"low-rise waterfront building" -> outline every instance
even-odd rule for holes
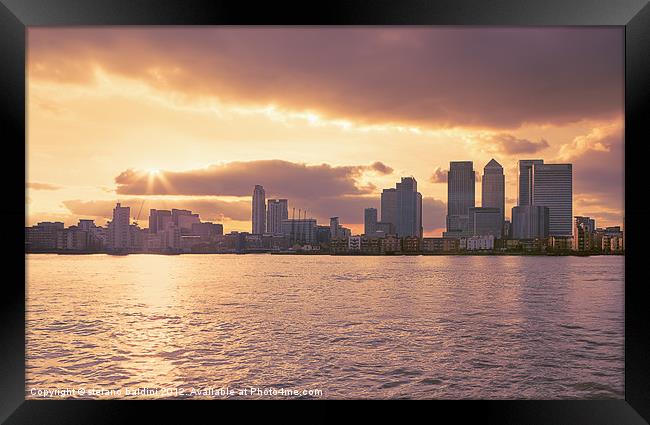
[[[465,238],[461,238],[461,246],[464,246],[466,250],[470,251],[485,250],[493,250],[494,248],[495,237],[492,235],[484,235],[482,236],[473,236]]]
[[[421,244],[421,252],[454,252],[459,250],[459,239],[455,238],[433,237],[427,237],[422,239]]]
[[[622,233],[621,235],[614,235],[610,236],[610,241],[609,245],[610,249],[610,252],[615,253],[620,253],[624,251],[624,241]]]
[[[402,240],[394,234],[390,234],[385,236],[381,241],[381,250],[383,254],[389,254],[400,253],[402,250]]]
[[[335,236],[337,237],[330,238],[330,242],[329,247],[331,254],[344,254],[348,252],[348,237],[343,237]]]
[[[509,239],[505,241],[504,247],[506,250],[515,251],[519,250],[521,247],[520,240],[516,239]]]
[[[361,239],[361,253],[366,254],[376,255],[381,253],[381,240],[382,238],[375,236],[364,235]]]
[[[568,251],[572,249],[573,243],[573,236],[550,236],[548,240],[548,247],[555,251]]]
[[[407,236],[402,239],[402,251],[406,253],[418,253],[420,250],[420,238],[416,236]]]
[[[182,235],[180,238],[180,248],[182,252],[192,252],[195,247],[199,245],[203,244],[200,236],[188,235]]]
[[[360,252],[361,250],[361,236],[351,236],[347,238],[348,240],[348,251],[351,252]]]
[[[519,241],[520,249],[525,252],[529,253],[538,252],[544,252],[546,249],[548,243],[546,238],[536,238],[534,239],[524,239]]]
[[[64,230],[64,222],[38,222],[35,226],[27,227],[25,230],[25,247],[27,252],[49,251],[53,251],[57,249],[57,244],[58,234]]]

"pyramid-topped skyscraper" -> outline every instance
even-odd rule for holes
[[[482,178],[482,207],[499,208],[502,216],[501,220],[503,221],[505,209],[505,179],[502,166],[494,159],[491,159],[484,168],[484,172]]]

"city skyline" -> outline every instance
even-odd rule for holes
[[[484,168],[481,207],[476,206],[475,187],[479,177],[474,170],[472,161],[451,161],[447,180],[448,194],[447,231],[443,232],[443,238],[455,238],[475,236],[490,236],[496,239],[545,239],[551,237],[567,238],[576,235],[575,221],[585,217],[572,215],[573,164],[545,164],[543,160],[519,160],[518,191],[518,204],[512,208],[510,217],[505,218],[503,209],[505,179],[502,167],[493,157]],[[392,235],[400,238],[413,237],[423,239],[422,220],[422,196],[417,190],[417,180],[412,177],[404,177],[391,188],[383,189],[380,198],[381,218],[379,222],[377,208],[369,207],[364,208],[363,231],[354,234],[374,237]],[[311,233],[309,244],[317,242],[317,227],[328,228],[312,217],[307,218],[307,209],[298,208],[298,217],[293,205],[290,219],[288,212],[289,199],[268,199],[268,208],[264,186],[255,184],[251,203],[252,227],[250,232],[242,232],[251,235],[287,236],[294,241],[299,240],[304,233]],[[189,210],[173,208],[169,210],[150,209],[148,232],[155,234],[161,231],[186,231],[186,237],[191,235],[194,224],[216,225],[211,222],[202,222],[197,214]],[[117,220],[122,233],[127,232],[124,228],[131,227],[141,229],[137,222],[144,206],[143,201],[136,217],[131,220],[129,207],[124,207],[118,202],[113,210],[113,220],[108,222],[109,226]],[[352,230],[341,225],[338,216],[332,216],[328,232],[331,237],[352,236]],[[90,223],[95,226],[93,219],[80,219],[79,223],[87,227]],[[594,232],[595,219],[587,217],[590,224],[588,232]],[[62,222],[40,222],[39,225],[62,225]],[[306,224],[311,229],[296,231],[296,222],[301,227]],[[219,223],[221,230],[223,235],[223,225]]]
[[[451,203],[447,202],[447,230],[442,229],[439,235],[426,234],[422,229],[421,220],[426,213],[422,208],[422,196],[417,190],[417,180],[413,177],[404,177],[392,188],[385,188],[379,195],[380,208],[364,207],[362,213],[362,223],[348,225],[350,234],[359,235],[374,233],[375,229],[383,234],[396,234],[400,236],[441,237],[455,238],[482,234],[480,228],[496,236],[499,227],[503,236],[507,237],[506,224],[514,226],[514,234],[525,234],[535,238],[545,238],[549,236],[571,236],[574,232],[574,219],[582,215],[573,215],[573,164],[545,164],[543,160],[519,160],[518,187],[518,200],[508,214],[500,209],[505,198],[504,189],[506,179],[501,166],[493,157],[486,165],[482,176],[473,169],[473,161],[451,161],[447,182],[448,199],[454,199]],[[290,218],[288,210],[289,199],[266,199],[266,191],[263,185],[255,184],[249,206],[251,228],[247,229],[233,228],[229,231],[256,234],[283,234],[283,221],[304,220],[313,221],[314,226],[323,220],[307,215],[307,209],[298,208],[297,217],[295,205]],[[165,223],[172,223],[179,226],[179,220],[185,216],[200,224],[199,213],[193,214],[191,210],[173,208],[165,210],[150,208],[149,227],[143,229],[155,232],[165,228]],[[147,199],[141,201],[137,217],[119,214],[121,222],[136,226]],[[118,199],[110,217],[116,217],[115,212],[130,209],[130,206],[122,207]],[[477,202],[476,186],[483,181],[482,196]],[[523,231],[521,226],[533,226],[542,231]],[[624,222],[614,223],[606,222],[605,227],[618,226],[624,227]],[[75,217],[80,222],[94,222],[94,219]],[[536,214],[535,218],[526,216],[524,223],[521,213]],[[366,197],[366,203],[377,203],[377,199]],[[63,223],[45,220],[38,223]],[[547,216],[538,217],[538,211],[542,211]],[[545,207],[544,211],[527,207]],[[486,186],[486,179],[493,179],[490,185]],[[536,169],[538,176],[536,185],[534,176]],[[164,212],[170,217],[158,217]],[[112,223],[109,217],[103,225]],[[337,217],[330,217],[330,227],[333,218],[339,221]],[[205,223],[213,224],[210,217]],[[224,223],[215,223],[223,228]],[[379,211],[382,219],[378,219]]]
[[[543,158],[545,163],[574,163],[573,214],[593,217],[604,226],[623,224],[623,71],[622,32],[615,29],[408,29],[169,29],[71,29],[33,28],[28,30],[28,112],[26,226],[42,221],[61,221],[72,226],[80,216],[105,224],[117,201],[137,212],[144,199],[146,209],[188,208],[230,230],[251,231],[251,188],[257,183],[267,188],[266,199],[286,199],[324,224],[335,214],[354,233],[363,233],[364,208],[380,208],[380,192],[406,176],[415,176],[422,196],[424,236],[440,236],[446,227],[447,203],[446,176],[450,162],[472,158],[477,177],[476,206],[481,205],[483,168],[493,157],[502,165],[505,177],[505,216],[509,218],[518,198],[518,159]],[[331,62],[345,64],[339,69],[321,64],[314,53],[327,44]],[[247,78],[220,66],[223,62],[246,66],[252,73]],[[468,46],[477,44],[483,55],[467,55]],[[268,73],[276,78],[277,89],[266,84]],[[354,58],[360,51],[369,52],[362,64]],[[483,72],[495,64],[494,55],[500,57],[495,73]],[[526,50],[533,44],[537,55],[531,59]],[[383,69],[367,79],[369,69]],[[398,70],[414,77],[406,82]],[[428,56],[455,59],[436,61]],[[334,50],[329,43],[342,40]],[[390,58],[399,59],[399,69]],[[566,78],[567,66],[574,71]],[[563,60],[556,64],[559,51]]]

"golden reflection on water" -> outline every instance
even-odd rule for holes
[[[321,388],[325,397],[504,398],[552,398],[577,397],[623,398],[623,259],[619,257],[353,257],[242,255],[181,255],[77,256],[27,255],[27,387],[96,386],[104,388],[173,387],[292,387]]]

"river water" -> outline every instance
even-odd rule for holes
[[[385,257],[245,255],[131,255],[125,256],[27,254],[27,322],[26,397],[121,398],[378,398],[503,399],[624,398],[624,258],[620,256],[572,257],[460,256],[419,256]]]

